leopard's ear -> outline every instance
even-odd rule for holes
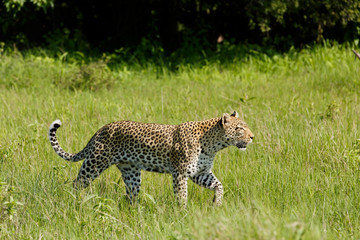
[[[222,126],[225,128],[229,127],[231,124],[231,117],[228,113],[224,113],[222,117],[221,123],[222,121]]]
[[[234,117],[239,118],[239,115],[235,110],[230,116]]]

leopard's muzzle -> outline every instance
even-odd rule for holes
[[[237,147],[241,150],[246,150],[247,144],[248,143],[242,141],[237,143],[236,142],[236,147]]]

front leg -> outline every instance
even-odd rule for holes
[[[175,196],[177,200],[182,206],[186,206],[187,202],[187,181],[188,177],[184,174],[176,172],[177,173],[173,173],[173,187]]]
[[[215,191],[214,199],[213,200],[216,205],[219,206],[222,204],[223,188],[222,184],[221,183],[214,175],[211,171],[210,172],[200,173],[193,176],[191,178],[192,181],[197,184],[204,187]]]

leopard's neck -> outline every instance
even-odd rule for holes
[[[199,128],[202,129],[203,133],[201,137],[200,138],[200,143],[201,153],[211,157],[214,157],[217,152],[229,146],[229,145],[224,137],[224,130],[222,126],[221,119],[222,118],[214,118],[212,119],[199,122]]]

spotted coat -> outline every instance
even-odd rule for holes
[[[173,177],[173,185],[175,196],[182,204],[186,204],[187,194],[187,182],[188,178],[199,185],[215,191],[214,201],[216,205],[221,205],[223,190],[222,183],[212,174],[213,161],[217,152],[229,146],[236,146],[244,151],[247,145],[252,142],[254,136],[245,122],[238,118],[236,111],[232,115],[225,114],[221,117],[203,121],[188,122],[177,125],[167,125],[126,121],[113,122],[104,126],[95,133],[83,150],[75,154],[66,153],[60,146],[56,137],[56,131],[62,125],[59,120],[54,121],[49,128],[49,140],[56,153],[64,159],[74,162],[85,159],[77,177],[74,181],[74,185],[77,189],[86,187],[105,170],[112,165],[116,165],[121,172],[128,198],[132,201],[138,195],[141,183],[141,170],[163,173],[170,173]]]

